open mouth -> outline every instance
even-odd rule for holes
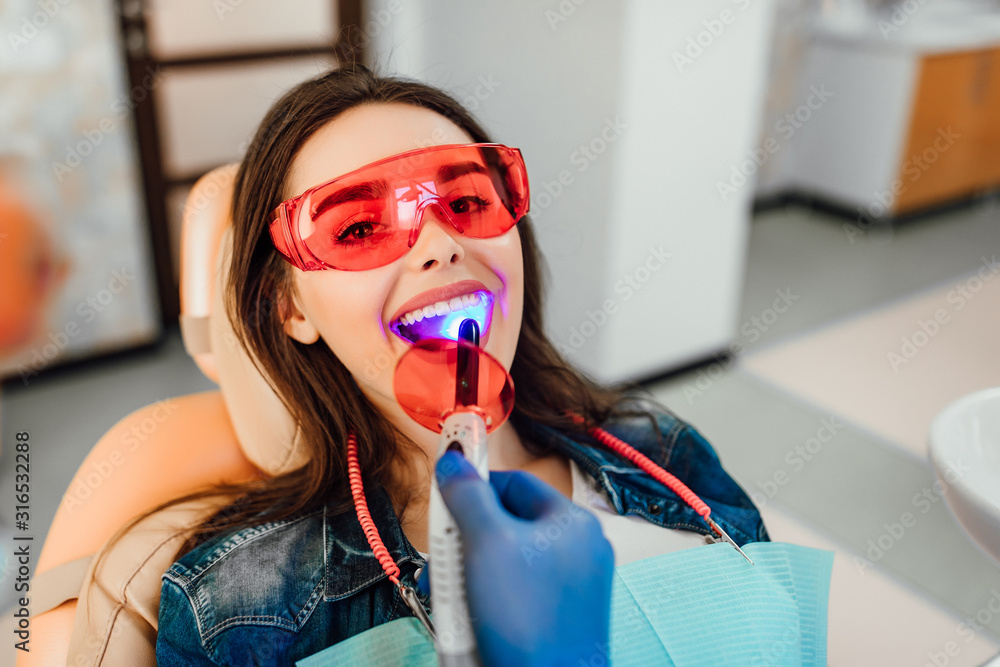
[[[439,302],[407,313],[390,324],[390,329],[399,337],[414,343],[427,338],[441,338],[457,340],[460,323],[466,319],[474,319],[479,326],[481,337],[485,337],[491,323],[494,295],[487,290],[480,290],[462,296]]]

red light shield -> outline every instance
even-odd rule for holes
[[[465,347],[469,353],[478,355],[478,408],[485,420],[487,433],[494,431],[508,418],[514,403],[513,381],[500,362],[480,348],[463,340],[427,339],[413,344],[398,362],[394,375],[394,391],[397,401],[414,420],[430,430],[441,433],[443,419],[456,408],[456,381],[459,345]]]

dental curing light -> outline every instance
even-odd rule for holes
[[[500,362],[479,347],[479,326],[476,320],[468,318],[459,323],[457,339],[431,338],[417,341],[400,359],[394,377],[394,389],[397,399],[406,412],[420,424],[441,434],[437,459],[450,450],[458,450],[469,460],[485,481],[489,479],[487,436],[507,419],[513,407],[513,382]],[[433,565],[430,584],[435,645],[441,667],[481,665],[469,615],[466,593],[462,541],[457,525],[443,500],[436,479],[432,476],[429,525],[430,560]]]

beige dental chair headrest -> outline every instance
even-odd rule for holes
[[[254,365],[247,351],[238,341],[223,304],[223,285],[229,269],[232,245],[231,204],[237,165],[231,164],[214,169],[197,181],[189,195],[183,215],[180,322],[185,347],[204,374],[218,384],[239,442],[246,457],[267,474],[277,475],[302,467],[307,460],[300,430],[274,391]]]

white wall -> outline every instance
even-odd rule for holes
[[[729,345],[738,329],[753,186],[750,181],[721,193],[719,183],[729,181],[733,167],[748,159],[749,150],[757,145],[766,75],[771,13],[770,2],[717,0],[694,3],[631,2],[623,42],[626,66],[618,103],[631,124],[616,153],[611,193],[613,216],[608,225],[608,244],[612,266],[606,285],[638,270],[649,255],[648,246],[664,246],[672,255],[668,263],[609,320],[599,361],[603,377],[638,377],[703,357]],[[690,38],[708,44],[690,63],[674,54],[687,56]],[[617,296],[605,287],[607,296]]]

